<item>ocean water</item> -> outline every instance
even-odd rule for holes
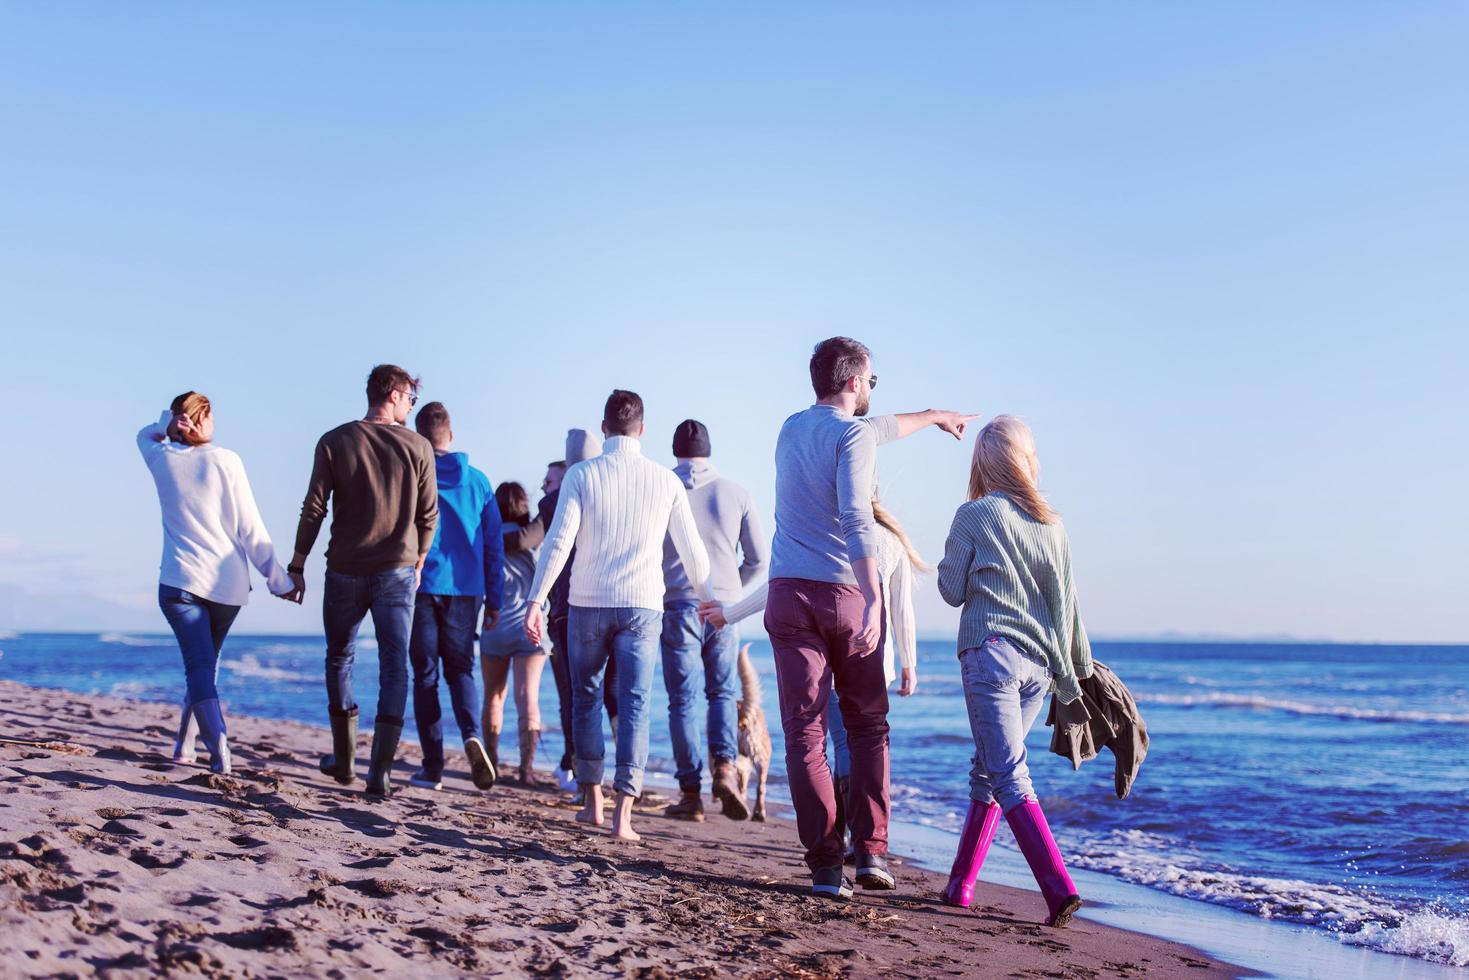
[[[1057,837],[1072,867],[1216,909],[1296,927],[1340,943],[1456,968],[1469,966],[1469,648],[1354,645],[1098,643],[1094,655],[1117,671],[1138,700],[1153,742],[1131,797],[1115,799],[1110,752],[1072,772],[1069,761],[1048,753],[1050,730],[1038,722],[1030,737],[1032,777]],[[892,771],[894,820],[927,833],[934,859],[962,821],[972,747],[953,648],[948,642],[920,643],[918,693],[892,701]],[[167,634],[2,634],[0,638],[0,678],[76,691],[172,701],[182,695],[181,659]],[[220,677],[221,694],[233,712],[324,724],[320,637],[241,636],[229,638]],[[751,651],[761,674],[777,759],[771,784],[774,797],[785,798],[781,740],[769,646],[757,639]],[[672,772],[661,680],[655,690],[650,768]],[[547,737],[539,762],[548,769],[560,752],[554,685],[547,670],[541,694]],[[368,717],[376,694],[376,650],[366,639],[359,652],[358,699]],[[507,705],[507,732],[514,733],[513,703]],[[1188,916],[1188,905],[1173,905],[1171,914]],[[1365,966],[1359,975],[1386,975]]]

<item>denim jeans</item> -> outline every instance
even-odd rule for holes
[[[413,670],[413,700],[415,717],[426,773],[440,775],[444,766],[443,727],[438,688],[440,665],[449,690],[452,710],[463,740],[479,737],[479,708],[475,674],[474,638],[482,599],[474,596],[454,596],[420,593],[416,595],[409,653]]]
[[[615,791],[640,797],[649,744],[649,697],[657,660],[662,616],[658,610],[635,608],[589,608],[572,606],[569,622],[575,739],[575,778],[580,785],[601,784],[604,772],[605,747],[601,717],[603,705],[604,673],[609,662],[615,662],[618,704]]]
[[[1023,655],[1012,643],[1001,637],[991,636],[979,647],[967,649],[960,656],[963,689],[976,748],[971,771],[971,799],[982,804],[997,801],[1006,812],[1028,799],[1036,800],[1028,769],[1025,739],[1043,705],[1050,688],[1051,672]]]
[[[187,701],[191,704],[218,697],[216,682],[219,658],[225,638],[241,607],[214,602],[173,586],[160,585],[158,593],[160,608],[176,637],[182,655],[186,677]]]
[[[831,772],[834,778],[845,778],[850,776],[851,764],[846,728],[842,718],[837,694],[833,690],[826,713],[828,729],[832,746]]]
[[[554,617],[548,621],[548,630],[552,646],[551,666],[558,697],[559,713],[564,745],[564,749],[558,768],[564,772],[574,769],[575,747],[575,726],[573,716],[573,701],[567,617]],[[603,700],[609,719],[614,721],[617,716],[615,660],[609,659],[604,677]]]
[[[329,708],[341,714],[354,708],[352,681],[357,631],[363,619],[371,612],[378,646],[379,672],[379,693],[375,722],[402,725],[408,693],[408,647],[414,607],[415,569],[411,566],[364,575],[350,575],[327,570],[323,598],[323,615],[327,646],[325,670]]]
[[[702,742],[696,721],[697,677],[702,672],[707,703],[706,726],[711,763],[736,760],[737,752],[737,673],[739,638],[736,626],[715,629],[698,621],[698,602],[680,601],[667,604],[663,613],[661,644],[663,673],[669,701],[670,734],[679,785],[685,791],[697,791],[701,788],[703,762],[700,750]]]

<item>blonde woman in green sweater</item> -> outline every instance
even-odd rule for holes
[[[1090,647],[1078,610],[1068,539],[1058,516],[1037,489],[1039,467],[1030,430],[1014,416],[997,416],[980,432],[974,449],[968,501],[957,510],[939,569],[939,590],[949,604],[963,607],[958,643],[962,679],[975,747],[970,783],[970,803],[944,901],[965,908],[972,902],[973,886],[1003,813],[1046,899],[1049,925],[1064,926],[1081,904],[1031,785],[1024,740],[1049,692],[1067,704],[1082,696],[1077,680],[1091,675]]]

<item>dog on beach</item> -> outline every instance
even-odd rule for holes
[[[766,784],[772,753],[772,744],[761,701],[761,687],[758,675],[749,656],[751,644],[745,643],[739,651],[738,666],[742,694],[738,704],[738,755],[736,761],[741,798],[746,797],[751,778],[755,779],[756,795],[750,819],[763,822],[766,818],[765,805]]]

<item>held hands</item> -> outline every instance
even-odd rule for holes
[[[289,591],[277,594],[277,598],[300,605],[303,602],[306,588],[304,574],[288,571],[288,575],[292,583],[292,587]]]
[[[540,604],[535,602],[528,602],[525,620],[525,631],[528,639],[537,646],[541,645],[543,636],[544,626],[543,610]]]
[[[901,672],[900,686],[897,693],[901,696],[909,696],[915,693],[918,682],[916,668],[912,668],[904,667]]]
[[[712,600],[700,602],[698,609],[698,616],[702,622],[716,629],[722,629],[727,625],[727,621],[722,603]]]
[[[494,629],[497,624],[500,617],[500,610],[491,608],[486,606],[484,610],[482,629],[487,631]]]

